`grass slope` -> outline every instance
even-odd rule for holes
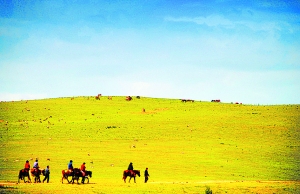
[[[300,191],[298,181],[300,177],[300,130],[300,116],[299,105],[259,106],[204,102],[183,102],[173,99],[135,98],[131,101],[125,101],[125,97],[114,97],[110,101],[106,96],[97,101],[92,97],[77,97],[72,100],[68,98],[63,98],[0,103],[0,182],[16,182],[18,171],[23,168],[26,160],[31,158],[31,166],[35,158],[39,158],[39,164],[43,168],[50,164],[51,173],[49,186],[41,185],[37,188],[49,189],[54,192],[61,192],[61,188],[70,193],[83,186],[61,185],[61,170],[66,169],[69,160],[73,159],[75,167],[79,167],[82,162],[87,162],[87,169],[93,171],[93,176],[90,181],[95,184],[85,185],[88,190],[95,193],[100,192],[108,193],[129,192],[159,192],[163,193],[178,192],[204,192],[206,183],[211,186],[212,190],[222,193],[235,191],[258,192],[261,186],[264,192],[291,191]],[[126,169],[129,162],[133,162],[135,169],[143,170],[148,166],[150,175],[149,184],[142,184],[143,177],[137,179],[137,184],[123,184],[122,179],[122,171]],[[23,184],[17,186],[17,191],[33,193],[37,185],[31,184]],[[257,180],[262,181],[278,180],[285,181],[297,181],[292,184],[289,182],[278,187],[278,182],[270,185],[258,184]],[[14,189],[5,189],[5,191],[14,192]],[[241,184],[240,188],[234,184]]]

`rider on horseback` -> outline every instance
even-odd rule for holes
[[[34,163],[33,168],[35,172],[38,172],[39,167],[38,163],[38,159],[36,159],[36,161]]]
[[[131,176],[134,176],[133,167],[133,163],[131,161],[128,167],[129,173],[130,171]]]
[[[30,182],[31,180],[29,173],[30,168],[30,164],[28,160],[27,159],[25,165],[24,170],[27,174],[28,172],[29,177],[28,175],[28,178]]]
[[[84,183],[86,171],[85,162],[83,162],[83,163],[80,168],[80,169],[82,173],[82,183]]]
[[[72,163],[73,161],[71,159],[68,165],[68,169],[70,173],[71,172],[73,171],[73,167]]]
[[[27,159],[25,165],[24,170],[27,172],[29,172],[30,168],[30,164],[28,160]]]

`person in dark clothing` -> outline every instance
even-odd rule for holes
[[[148,168],[147,167],[144,173],[145,179],[145,183],[147,183],[148,179],[149,175],[150,176],[148,172]]]
[[[49,177],[50,173],[49,166],[47,166],[47,168],[45,170],[45,178],[43,180],[43,184],[46,179],[48,184],[49,182]]]
[[[133,163],[131,161],[128,167],[128,170],[133,170]]]
[[[133,163],[131,161],[128,167],[128,169],[131,174],[131,176],[134,176],[133,167]]]

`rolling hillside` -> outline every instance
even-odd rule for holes
[[[300,180],[300,114],[299,105],[279,105],[273,106],[243,105],[209,102],[184,102],[174,99],[163,99],[142,97],[138,99],[134,97],[132,101],[127,101],[121,96],[114,96],[111,100],[104,96],[99,100],[89,97],[61,98],[0,103],[0,182],[16,182],[18,171],[23,168],[26,160],[30,160],[32,166],[35,159],[39,159],[40,166],[44,168],[50,164],[51,174],[50,182],[61,185],[61,170],[66,169],[70,159],[74,160],[74,166],[79,167],[83,161],[87,163],[87,169],[94,171],[91,181],[98,185],[103,183],[108,189],[110,184],[122,184],[122,173],[127,167],[129,162],[133,162],[134,168],[142,171],[148,166],[150,175],[149,184],[156,183],[162,184],[173,183],[195,183],[215,180],[224,181],[295,181]],[[21,190],[31,191],[28,187],[22,186]],[[137,179],[138,183],[143,183],[143,177]]]

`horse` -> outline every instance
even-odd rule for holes
[[[132,97],[130,96],[126,96],[126,101],[131,101],[132,99]]]
[[[24,183],[29,182],[31,182],[30,173],[29,175],[29,170],[22,169],[19,171],[18,182],[19,184],[20,182],[20,180],[24,180]],[[29,178],[28,179],[28,181],[26,181],[25,177]]]
[[[62,182],[63,184],[63,179],[65,179],[69,182],[67,183],[72,183],[70,182],[73,181],[68,179],[69,176],[73,177],[74,173],[74,170],[70,171],[72,170],[62,170]]]
[[[123,175],[123,179],[126,184],[126,179],[128,175],[130,177],[129,181],[130,183],[131,178],[134,178],[134,182],[136,183],[135,177],[136,177],[137,174],[140,178],[140,170],[133,170],[133,173],[130,172],[130,170],[124,170]]]
[[[31,170],[31,174],[33,178],[34,176],[34,183],[40,183],[41,182],[40,177],[41,174],[45,175],[43,174],[45,174],[45,170],[43,168],[43,170],[32,168]]]
[[[73,172],[74,172],[73,176],[72,177],[72,185],[74,182],[74,180],[77,180],[77,185],[78,183],[79,177],[82,177],[82,183],[84,183],[85,179],[87,179],[87,183],[89,183],[89,176],[91,179],[92,175],[92,171],[85,171],[85,172],[84,176],[83,173],[80,169],[76,168],[75,168]]]

